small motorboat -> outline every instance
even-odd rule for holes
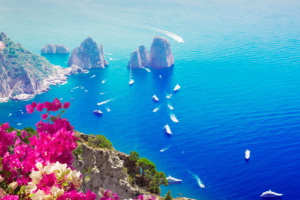
[[[60,98],[60,100],[63,100],[63,98]]]
[[[164,129],[167,134],[172,134],[172,133],[169,126],[168,125],[168,124],[164,126]]]
[[[159,75],[160,78],[163,78],[161,77],[163,76]]]
[[[169,109],[172,110],[174,109],[172,105],[168,104]]]
[[[11,114],[10,112],[9,116],[13,115]]]
[[[166,95],[166,98],[170,99],[170,95]]]
[[[269,191],[267,191],[263,193],[262,193],[261,197],[281,197],[283,194],[276,193],[271,191],[270,189]]]
[[[71,100],[74,100],[74,98],[71,98]]]
[[[73,93],[73,91],[70,92]]]
[[[24,114],[24,112],[20,113],[23,114]]]
[[[82,86],[79,87],[82,89],[84,89],[84,87]]]
[[[247,161],[250,157],[250,152],[251,151],[247,150],[245,152],[245,158]]]
[[[105,109],[109,112],[110,112],[110,108],[108,107]]]
[[[155,94],[152,98],[152,100],[158,102],[159,100]]]
[[[21,123],[16,124],[19,125],[21,125]]]
[[[19,111],[22,112],[22,110]]]
[[[200,183],[200,187],[203,188],[205,188],[204,184]]]
[[[174,89],[174,92],[177,92],[180,88],[181,87],[177,84]]]
[[[108,80],[106,79],[105,79],[101,82],[104,83]]]
[[[134,80],[131,79],[129,83],[130,87],[134,82]]]
[[[93,75],[93,76],[90,77],[92,78],[96,76],[97,75]]]
[[[89,91],[85,90],[86,93]]]
[[[177,179],[173,177],[170,176],[170,174],[168,178],[167,176],[168,183],[179,183],[183,180],[180,179]]]
[[[93,113],[95,114],[102,115],[102,112],[99,110],[94,110]]]

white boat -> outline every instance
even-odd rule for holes
[[[110,112],[110,110],[107,106],[106,110],[109,112]]]
[[[74,100],[74,98],[71,98],[71,100]]]
[[[204,184],[200,183],[200,187],[203,188],[205,188]]]
[[[13,115],[11,114],[10,112],[9,116]]]
[[[104,83],[108,80],[106,79],[105,79],[101,82]]]
[[[158,102],[159,100],[155,94],[152,98],[152,100]]]
[[[86,93],[89,91],[85,90]]]
[[[269,191],[267,191],[263,193],[262,193],[261,197],[281,197],[283,194],[276,193],[271,191],[270,189]]]
[[[24,114],[24,112],[20,113],[23,114]]]
[[[93,113],[96,114],[102,115],[102,112],[99,110],[94,110]]]
[[[60,98],[60,100],[63,100],[63,98]]]
[[[181,87],[177,84],[174,89],[174,92],[178,91],[180,88]]]
[[[166,133],[171,134],[172,134],[172,133],[169,126],[168,127],[168,123],[165,127],[164,125],[164,129]]]
[[[248,160],[250,157],[250,152],[251,151],[247,150],[245,152],[245,158]]]
[[[96,76],[97,75],[93,75],[93,76],[90,77],[92,78]]]
[[[163,150],[163,149],[159,151],[161,152],[165,151]]]
[[[84,89],[84,87],[82,86],[79,88]]]
[[[21,123],[16,124],[19,125],[21,125]]]
[[[166,98],[170,99],[170,95],[166,95]]]
[[[169,109],[171,110],[175,109],[171,106],[173,105],[168,104]]]
[[[153,112],[154,112],[158,111],[160,107],[158,107],[154,109]]]
[[[148,72],[149,72],[151,71],[147,68],[143,68]]]
[[[22,112],[22,110],[19,111]]]
[[[159,75],[160,78],[163,78],[161,77],[163,76]]]
[[[135,81],[131,79],[129,83],[129,85],[132,85],[134,82]]]
[[[177,179],[173,177],[170,176],[170,174],[168,178],[167,176],[168,183],[179,183],[183,180],[180,179]]]
[[[73,93],[73,91],[70,92]]]

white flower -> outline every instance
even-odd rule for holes
[[[33,200],[42,200],[46,198],[46,195],[44,191],[43,190],[39,190],[33,195],[34,196],[30,198]]]
[[[60,196],[64,194],[64,190],[59,188],[55,186],[54,185],[50,191],[52,195],[52,196],[56,196],[56,197]]]
[[[40,171],[32,171],[30,175],[29,175],[32,180],[32,181],[34,184],[38,184],[42,178],[42,175]]]
[[[36,183],[35,185],[33,182],[28,182],[26,189],[30,194],[37,189]]]
[[[18,184],[17,182],[13,182],[9,184],[9,187],[13,190],[17,188]]]

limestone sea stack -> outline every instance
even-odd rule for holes
[[[41,49],[41,53],[54,53],[63,54],[68,53],[70,52],[68,48],[63,45],[48,44],[46,45]]]
[[[103,45],[101,44],[98,45],[96,41],[94,41],[91,37],[87,37],[81,44],[81,45],[73,50],[70,57],[69,56],[68,65],[69,67],[73,65],[74,64],[84,69],[97,68],[103,68],[108,65],[108,63],[106,59],[105,60]]]
[[[140,68],[147,67],[149,66],[148,55],[147,49],[146,49],[144,45],[142,45],[134,51],[131,55],[131,59],[128,64],[128,68]]]
[[[172,53],[170,44],[168,40],[167,39],[156,36],[153,40],[149,54],[148,58],[149,60],[149,65],[151,68],[160,69],[169,67],[174,65],[174,58]]]

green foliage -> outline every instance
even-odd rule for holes
[[[123,168],[124,171],[127,175],[128,171],[128,168],[124,167]]]
[[[167,193],[165,196],[165,200],[172,200],[173,198],[171,195],[171,191],[169,189]]]
[[[164,173],[162,172],[158,172],[156,171],[154,176],[152,177],[150,182],[149,185],[148,190],[153,193],[158,194],[160,193],[160,189],[159,186],[161,185],[168,186],[168,182]]]
[[[91,135],[88,140],[88,145],[95,148],[102,148],[113,149],[112,144],[106,137],[102,135],[98,135],[95,137],[92,135]]]
[[[136,163],[140,158],[139,159],[139,154],[135,151],[130,151],[130,156],[129,160],[135,162]]]
[[[72,151],[72,153],[78,160],[80,157],[80,156],[83,152],[81,144],[78,142],[77,141],[77,146],[75,150]]]
[[[128,177],[130,185],[133,186],[133,180],[130,176]]]
[[[144,172],[147,170],[149,170],[151,174],[154,174],[156,170],[156,165],[152,162],[146,158],[141,158],[136,162],[137,166],[138,166],[142,168],[142,173],[144,177]]]

